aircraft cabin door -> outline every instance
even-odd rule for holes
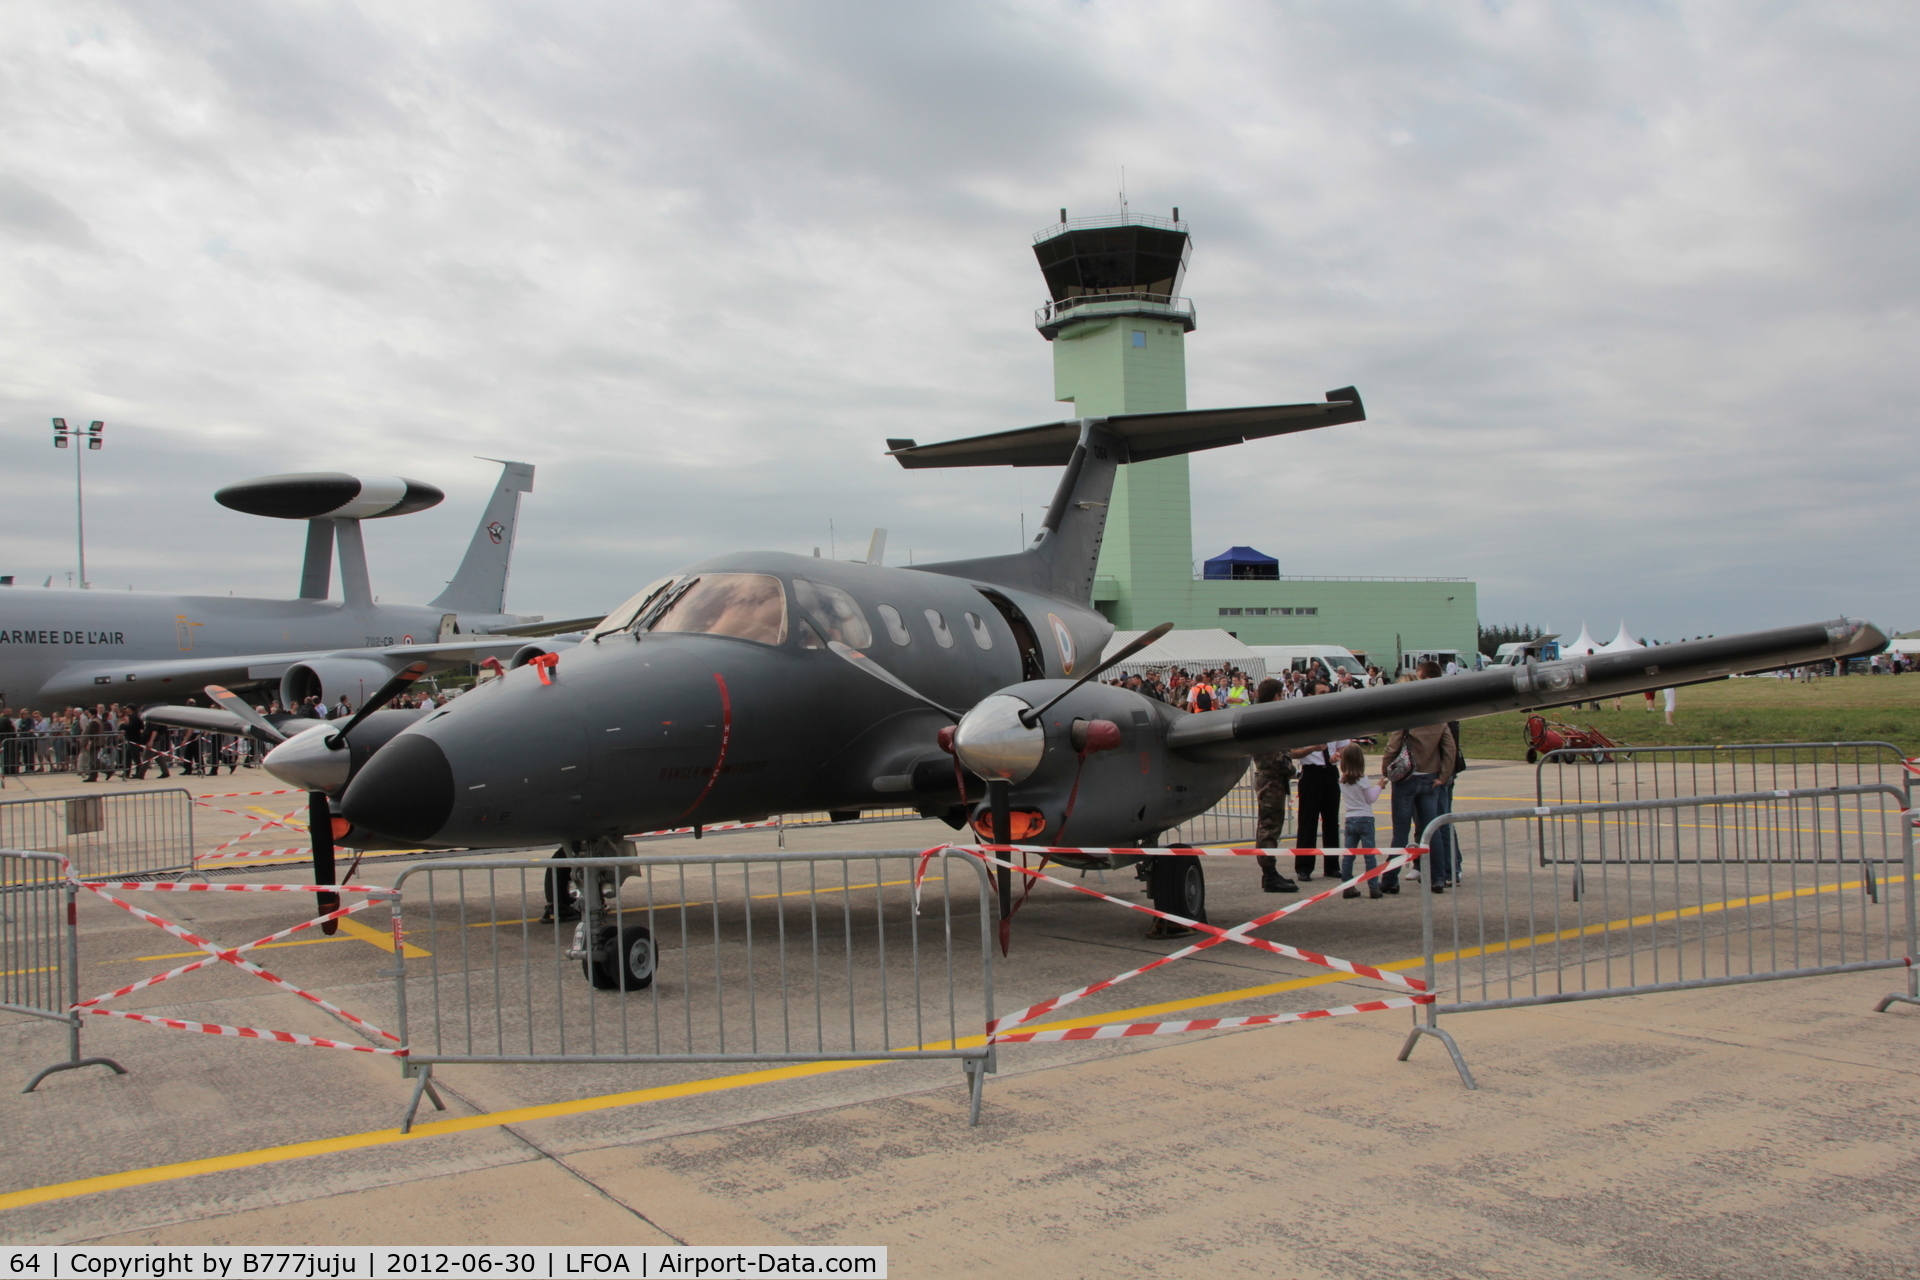
[[[1022,660],[1022,680],[1037,680],[1046,678],[1045,659],[1036,633],[1020,609],[998,592],[977,588],[992,603],[1012,632]]]
[[[457,614],[448,613],[441,616],[438,631],[438,640],[444,643],[453,641],[457,634]]]

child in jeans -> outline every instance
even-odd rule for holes
[[[1372,808],[1381,794],[1386,781],[1384,776],[1376,779],[1363,777],[1365,766],[1364,752],[1360,744],[1350,742],[1339,753],[1340,782],[1344,819],[1343,845],[1348,849],[1359,848],[1370,849],[1376,847],[1376,826]],[[1340,875],[1343,880],[1353,877],[1355,856],[1344,852],[1340,858]],[[1368,897],[1375,899],[1383,897],[1377,879],[1367,881]],[[1365,869],[1372,870],[1378,865],[1378,855],[1367,852],[1364,856]],[[1344,898],[1359,898],[1359,887],[1349,887],[1343,893]]]

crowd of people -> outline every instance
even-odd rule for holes
[[[215,775],[224,764],[230,773],[255,766],[262,752],[252,737],[149,724],[137,706],[101,703],[90,708],[68,707],[49,714],[36,709],[0,708],[0,771],[7,775],[74,772],[87,782],[109,779],[144,780],[151,769],[164,779],[177,771],[187,776]],[[253,709],[271,718],[344,719],[355,713],[351,702],[343,696],[330,706],[316,694],[291,707],[283,707],[277,699]],[[424,693],[398,697],[391,706],[397,709],[429,709],[440,704],[434,694]]]
[[[1323,851],[1293,854],[1293,877],[1282,874],[1277,856],[1257,856],[1263,891],[1290,894],[1318,874],[1343,880],[1353,877],[1357,857],[1366,871],[1378,868],[1378,854],[1339,851],[1378,848],[1374,806],[1389,787],[1392,822],[1390,848],[1403,848],[1419,838],[1433,819],[1452,810],[1454,778],[1465,766],[1457,720],[1396,730],[1383,745],[1381,773],[1368,774],[1366,751],[1372,739],[1334,740],[1254,757],[1253,774],[1257,814],[1255,847]],[[1249,688],[1248,677],[1238,669],[1146,671],[1109,681],[1188,711],[1199,712],[1293,698],[1334,695],[1345,690],[1391,683],[1379,668],[1368,666],[1365,678],[1319,666],[1307,671],[1289,670]],[[1442,827],[1424,861],[1424,879],[1431,893],[1444,893],[1458,879],[1450,832]],[[1375,899],[1401,892],[1401,873],[1394,869],[1367,882],[1365,895]],[[1442,678],[1442,666],[1429,660],[1401,677],[1402,681]],[[1291,842],[1285,836],[1290,801],[1294,804],[1295,830]],[[1342,895],[1357,899],[1364,892],[1356,885]],[[1408,878],[1419,881],[1423,871],[1412,870]]]
[[[1255,701],[1256,688],[1245,672],[1229,665],[1193,673],[1184,668],[1151,669],[1107,681],[1187,711],[1205,711],[1248,705]],[[1377,666],[1367,666],[1364,677],[1346,669],[1317,665],[1310,670],[1288,670],[1275,677],[1284,698],[1304,697],[1316,682],[1326,684],[1333,693],[1391,683],[1388,677]]]

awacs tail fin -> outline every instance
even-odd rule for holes
[[[1085,604],[1089,602],[1117,465],[1145,461],[1365,419],[1364,407],[1355,387],[1330,391],[1323,403],[1135,414],[1074,420],[927,445],[904,439],[889,439],[889,453],[907,468],[1009,465],[1066,467],[1040,530],[1029,550],[1014,555],[916,566],[932,572],[983,579]]]
[[[516,529],[519,494],[532,490],[535,468],[531,463],[502,462],[503,470],[457,572],[444,591],[430,603],[430,607],[480,614],[504,614],[504,599]]]

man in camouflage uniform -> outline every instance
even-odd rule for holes
[[[1257,822],[1254,845],[1261,848],[1283,848],[1283,833],[1291,783],[1297,768],[1286,750],[1254,757],[1252,762],[1257,812]],[[1297,882],[1281,874],[1275,856],[1259,855],[1255,858],[1261,873],[1261,886],[1264,892],[1279,893],[1298,892]],[[1268,678],[1261,682],[1255,696],[1256,703],[1275,701],[1281,696],[1282,686],[1278,680]]]

